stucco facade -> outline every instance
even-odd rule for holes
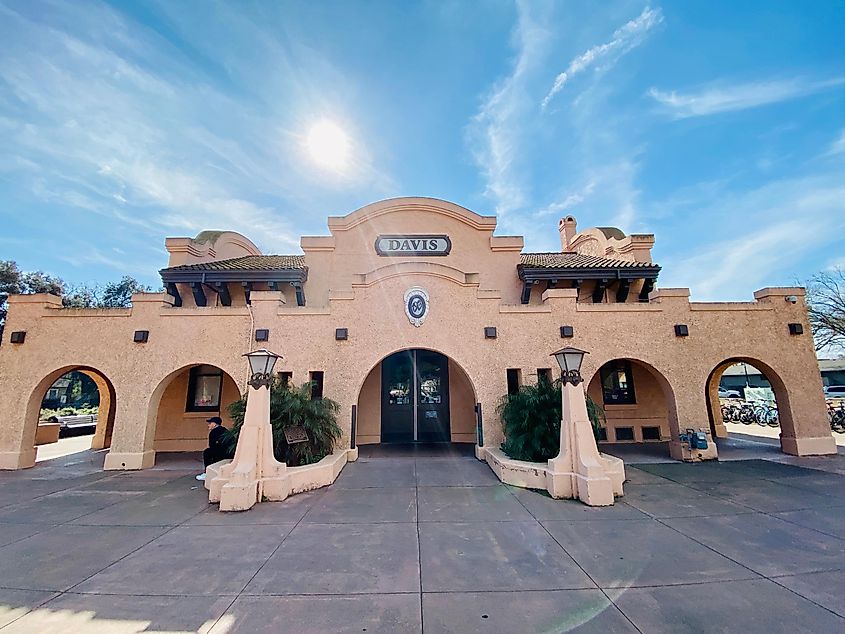
[[[60,299],[49,295],[12,296],[0,357],[0,469],[31,467],[41,399],[54,380],[74,368],[96,377],[108,414],[101,410],[99,436],[109,446],[106,469],[135,469],[153,466],[156,452],[200,449],[204,445],[207,411],[187,412],[192,367],[207,366],[223,370],[218,408],[225,421],[227,405],[246,389],[247,367],[242,354],[264,346],[283,356],[275,370],[289,373],[298,385],[323,372],[323,395],[339,402],[344,447],[352,443],[353,405],[357,413],[356,442],[362,444],[384,441],[387,410],[400,431],[413,415],[413,441],[433,420],[452,442],[477,442],[479,407],[484,445],[498,445],[503,437],[495,406],[508,389],[507,369],[519,369],[523,382],[535,381],[538,370],[555,367],[548,354],[567,344],[589,351],[582,370],[589,394],[602,403],[601,366],[615,360],[629,360],[636,393],[635,403],[607,405],[609,441],[616,439],[616,427],[632,427],[634,441],[643,440],[643,428],[657,428],[677,459],[682,456],[679,434],[688,428],[721,432],[716,393],[720,373],[734,360],[747,360],[767,374],[779,402],[782,450],[797,455],[835,453],[801,288],[763,288],[747,303],[690,303],[688,289],[654,287],[659,267],[651,262],[652,235],[625,236],[619,229],[597,228],[579,232],[571,216],[560,221],[561,253],[525,254],[522,237],[494,235],[497,220],[436,199],[408,198],[383,201],[328,221],[330,235],[301,238],[301,256],[263,256],[250,240],[234,232],[204,232],[195,238],[168,238],[169,263],[161,275],[169,292],[134,295],[131,309],[63,310]],[[428,297],[421,325],[413,324],[406,294],[416,287]],[[411,363],[413,392],[385,385]],[[393,249],[385,236],[399,236],[412,241]],[[136,330],[149,332],[147,341],[134,342]],[[10,342],[14,332],[26,332],[22,343]],[[256,342],[256,330],[267,330],[267,341]],[[791,334],[789,323],[800,325],[801,334]]]

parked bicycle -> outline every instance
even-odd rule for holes
[[[827,408],[829,421],[832,431],[839,433],[845,433],[845,401],[839,401],[837,405],[829,401],[827,404]]]
[[[775,404],[759,401],[761,402],[721,403],[721,410],[723,421],[743,424],[747,425],[756,424],[762,426],[779,427],[779,421],[778,411]]]

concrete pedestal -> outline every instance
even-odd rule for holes
[[[219,502],[219,511],[243,511],[262,501],[283,501],[292,492],[286,464],[276,461],[273,452],[273,441],[270,423],[270,398],[269,387],[256,388],[250,387],[244,421],[240,431],[235,456],[231,462],[215,470],[207,470],[206,475],[213,478],[207,485],[210,502]]]
[[[558,456],[549,460],[546,476],[546,487],[553,498],[577,498],[591,506],[613,505],[614,501],[614,482],[611,476],[610,466],[599,453],[588,414],[583,384],[574,385],[567,383],[562,386],[562,415],[560,439],[560,452]],[[621,481],[618,487],[621,493]]]

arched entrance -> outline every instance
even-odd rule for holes
[[[594,402],[604,409],[606,422],[603,441],[614,443],[654,443],[660,453],[669,453],[669,441],[678,435],[678,419],[674,393],[667,379],[656,368],[645,362],[630,358],[617,358],[604,363],[589,382],[587,392]]]
[[[456,362],[439,352],[422,348],[415,348],[398,351],[382,359],[368,374],[358,395],[356,444],[397,443],[476,443],[475,392],[467,374]]]
[[[721,362],[710,373],[705,388],[705,394],[711,431],[715,438],[726,439],[733,435],[758,437],[763,444],[766,438],[775,439],[783,435],[791,437],[795,435],[788,394],[785,385],[773,368],[758,360],[745,357],[734,357]]]
[[[38,428],[40,423],[55,422],[69,426],[82,423],[84,419],[90,419],[95,425],[90,447],[96,451],[110,447],[114,426],[116,407],[116,395],[112,382],[100,371],[92,367],[78,365],[63,367],[52,372],[42,379],[32,393],[28,402],[26,415],[25,438],[35,446],[39,432]],[[85,387],[86,383],[93,384],[90,390]],[[84,391],[92,392],[85,396]]]

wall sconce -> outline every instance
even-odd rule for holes
[[[335,339],[339,341],[348,339],[348,328],[336,328],[335,333]]]
[[[147,343],[149,338],[149,331],[145,330],[135,330],[133,337],[133,342],[138,343]]]
[[[489,339],[493,339],[497,338],[497,328],[495,327],[486,327],[485,326],[484,331],[485,338]]]
[[[19,344],[23,344],[25,340],[26,335],[26,331],[15,331],[10,334],[10,343]]]
[[[685,337],[689,336],[689,327],[685,324],[678,324],[673,327],[676,337]]]
[[[804,333],[803,325],[800,323],[788,323],[789,335],[800,335]]]

